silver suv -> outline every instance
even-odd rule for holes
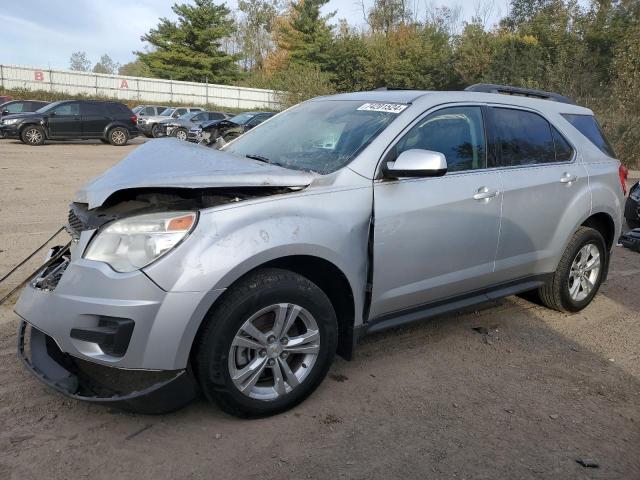
[[[199,392],[231,414],[248,418],[285,411],[306,398],[324,379],[336,352],[349,359],[361,336],[519,292],[536,291],[546,307],[572,313],[588,306],[606,276],[612,245],[620,233],[623,193],[618,165],[598,128],[592,112],[552,93],[483,85],[464,92],[374,91],[317,98],[285,111],[217,151],[171,138],[150,141],[78,192],[69,214],[70,244],[54,249],[40,272],[24,290],[15,310],[24,320],[20,328],[19,353],[30,370],[49,386],[72,397],[144,412],[165,412],[187,404]]]

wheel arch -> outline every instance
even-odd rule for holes
[[[192,343],[190,357],[193,355],[193,346],[196,345],[204,326],[204,319],[212,309],[216,307],[230,289],[240,281],[256,271],[267,268],[279,268],[297,273],[315,283],[329,298],[336,312],[338,323],[339,334],[337,352],[341,356],[349,361],[352,357],[356,339],[354,335],[355,315],[355,301],[352,287],[347,277],[341,269],[329,260],[320,257],[309,255],[289,255],[270,260],[255,266],[233,280],[222,295],[218,296],[210,306],[200,323]]]

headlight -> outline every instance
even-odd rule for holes
[[[11,125],[16,123],[21,119],[6,119],[5,121],[4,119],[2,123],[5,125]]]
[[[115,270],[119,272],[131,272],[144,267],[168,252],[172,249],[191,232],[196,223],[197,216],[195,212],[183,212],[165,212],[136,216],[113,222],[98,232],[97,236],[93,239],[85,253],[83,258],[107,263]]]

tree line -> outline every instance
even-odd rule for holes
[[[414,11],[408,0],[374,0],[370,6],[360,3],[362,14],[355,22],[337,19],[333,13],[322,14],[328,0],[239,0],[238,12],[232,13],[224,3],[216,4],[211,0],[196,0],[188,4],[174,4],[176,20],[160,19],[159,24],[141,37],[148,47],[136,53],[136,60],[117,68],[102,58],[93,69],[106,64],[123,74],[227,84],[243,84],[282,91],[284,104],[293,104],[313,96],[335,92],[364,90],[382,87],[408,89],[459,90],[470,84],[482,82],[506,84],[550,90],[566,95],[596,111],[620,158],[630,164],[637,162],[640,145],[640,0],[592,0],[587,4],[573,0],[510,0],[508,12],[496,22],[491,22],[493,4],[491,0],[475,0],[475,13],[471,19],[461,22],[459,9],[433,6],[422,12]]]

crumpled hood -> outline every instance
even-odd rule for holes
[[[139,147],[113,167],[84,186],[76,195],[74,201],[88,204],[89,209],[102,205],[106,199],[116,192],[124,189],[157,187],[174,188],[259,187],[307,187],[317,174],[289,169],[245,158],[238,157],[206,147],[170,138],[149,141]]]

